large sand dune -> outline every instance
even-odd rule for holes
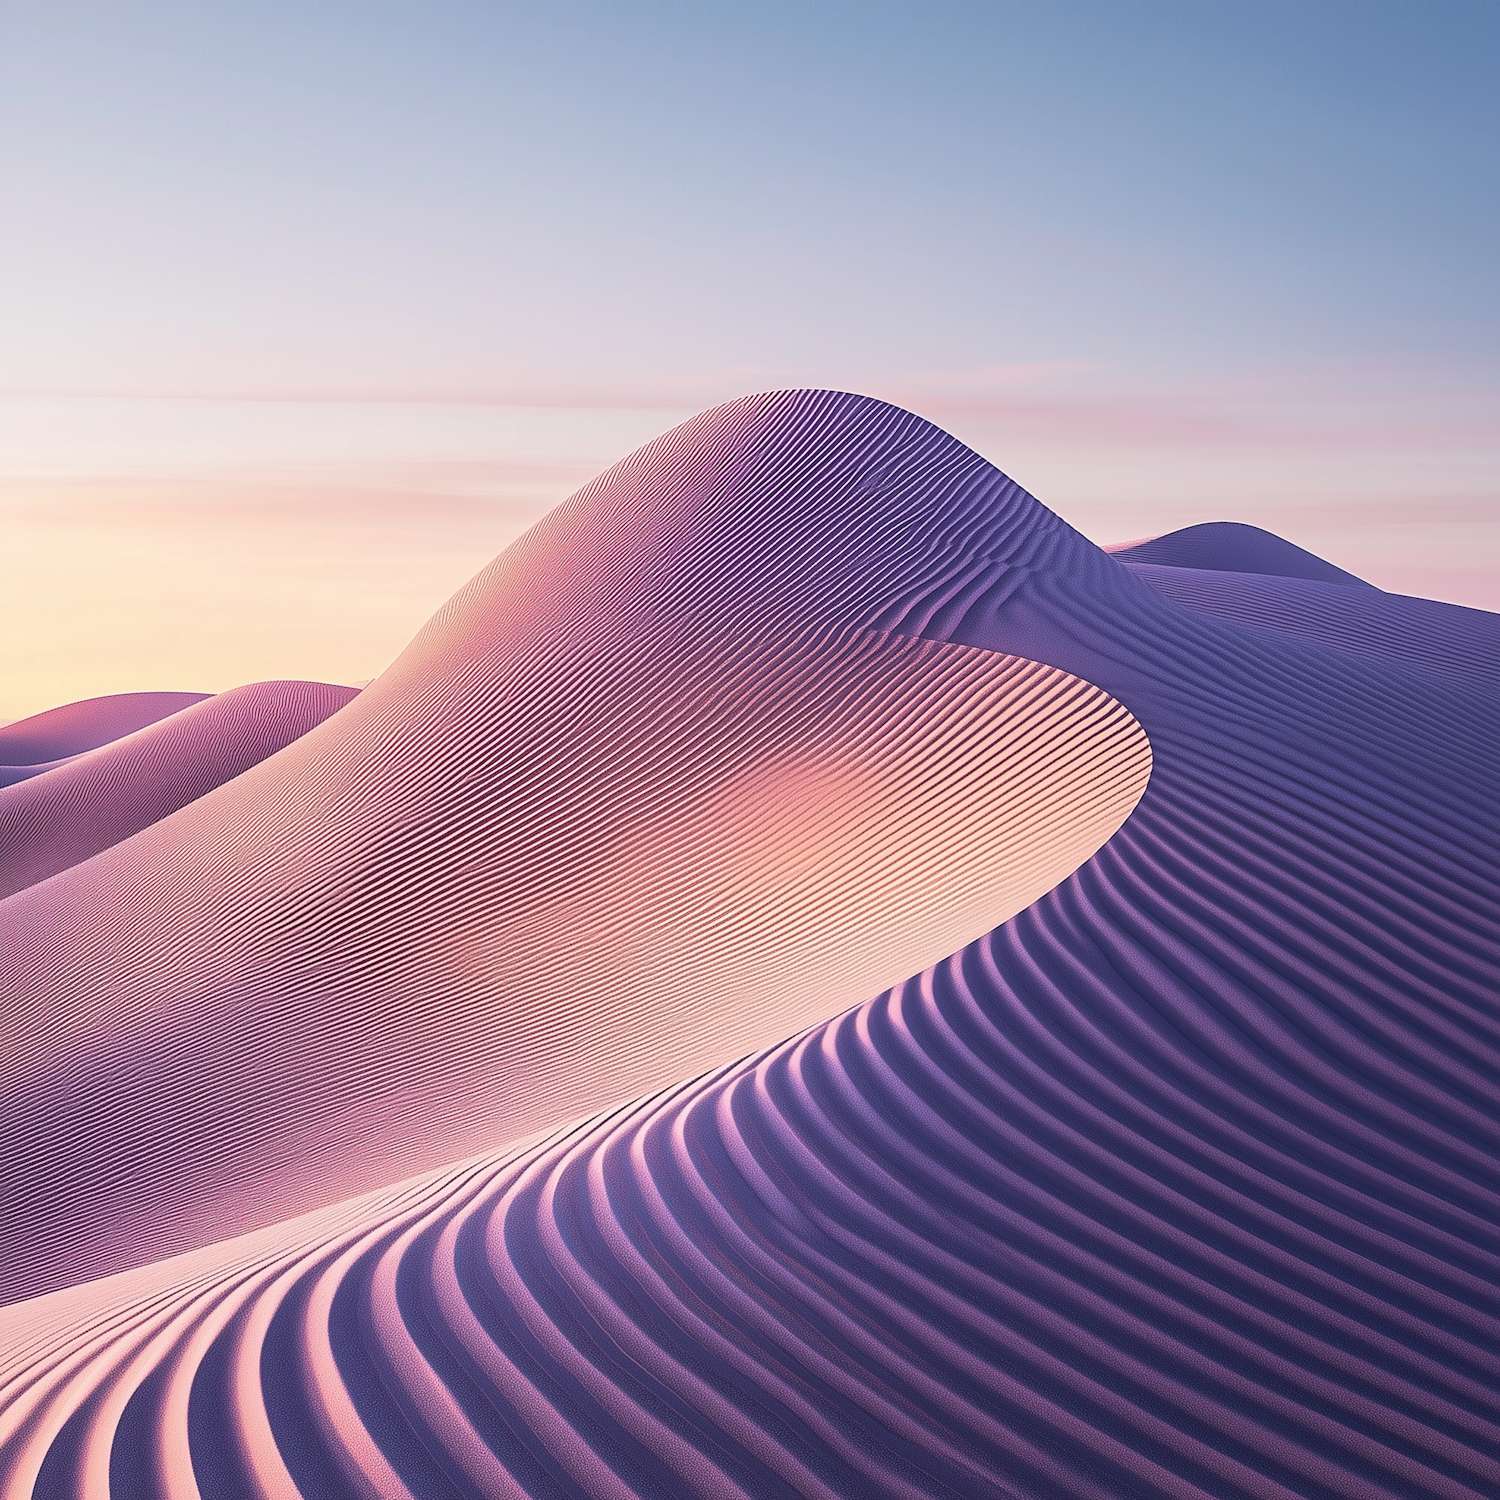
[[[878,618],[1000,546],[1023,497],[973,455],[915,418],[780,400],[713,412],[635,456],[561,510],[447,606],[382,680],[275,756],[73,868],[0,903],[0,1074],[10,1133],[0,1178],[8,1202],[0,1284],[10,1299],[120,1269],[281,1218],[657,1087],[772,1042],[940,958],[1026,905],[1084,861],[1128,815],[1149,775],[1149,746],[1126,711],[1090,684],[1033,661],[879,629]],[[977,474],[985,493],[962,508],[932,505],[933,473],[964,497]]]
[[[754,1055],[514,1150],[482,1156],[245,1238],[14,1306],[0,1316],[10,1352],[0,1471],[13,1494],[300,1495],[1246,1497],[1476,1497],[1500,1494],[1500,1010],[1500,705],[1492,690],[1500,620],[1265,567],[1266,547],[1175,562],[1105,555],[960,446],[902,413],[852,397],[796,393],[736,404],[668,439],[716,466],[719,513],[743,514],[760,550],[722,562],[694,527],[676,565],[624,574],[651,621],[686,620],[728,641],[730,620],[790,597],[871,637],[1022,675],[1048,663],[1050,692],[1088,694],[1106,721],[1150,735],[1151,783],[1118,833],[1054,889],[919,976]],[[549,575],[546,532],[441,618],[388,679],[300,745],[414,691],[434,654],[486,664],[478,602],[508,572],[511,596],[566,615],[575,602],[554,579],[605,573],[588,545]],[[66,970],[70,949],[32,914],[36,983]],[[1089,764],[1140,765],[1118,731]],[[1046,741],[1074,745],[1077,726],[1042,717]],[[664,483],[649,457],[633,469],[647,498]],[[445,745],[468,743],[458,712],[442,717]],[[517,621],[535,660],[546,630]]]

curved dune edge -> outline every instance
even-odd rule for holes
[[[0,898],[59,873],[124,840],[279,751],[355,697],[357,689],[311,682],[266,682],[232,689],[205,699],[10,788],[0,788]]]
[[[74,1280],[176,1251],[408,1172],[478,1143],[504,1141],[736,1057],[846,1006],[944,955],[1025,906],[1087,859],[1124,821],[1144,790],[1152,762],[1144,734],[1116,702],[1067,674],[1020,659],[868,631],[802,642],[770,689],[776,705],[749,757],[736,720],[713,722],[725,686],[716,672],[706,686],[711,702],[654,743],[687,746],[701,769],[726,750],[742,763],[703,792],[686,783],[650,817],[628,810],[584,844],[545,805],[528,836],[543,859],[526,870],[526,900],[480,902],[477,921],[445,928],[434,922],[403,985],[389,984],[377,1009],[357,975],[236,1041],[234,1009],[98,1017],[77,1040],[31,1048],[43,1080],[65,1059],[71,1074],[124,1080],[112,1106],[70,1121],[77,1156],[58,1153],[55,1134],[30,1151],[9,1144],[7,1276],[13,1283],[60,1264]],[[5,1066],[12,1107],[36,1098],[14,1052]],[[155,1132],[128,1152],[132,1116]],[[154,1101],[171,1108],[171,1135],[163,1130]]]

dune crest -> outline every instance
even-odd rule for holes
[[[1126,563],[1144,563],[1215,572],[1236,572],[1354,586],[1364,589],[1374,588],[1364,580],[1259,527],[1235,522],[1206,522],[1159,536],[1110,548],[1111,554]]]
[[[142,692],[111,695],[73,702],[0,726],[0,788],[61,765],[80,754],[98,748],[204,700],[207,694],[168,692]]]

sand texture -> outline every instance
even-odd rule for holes
[[[911,415],[860,397],[801,391],[737,401],[665,436],[570,501],[456,598],[379,681],[280,753],[84,863],[1,903],[9,1295],[60,1288],[0,1312],[0,1490],[18,1496],[1024,1497],[1028,1500],[1490,1498],[1500,1491],[1500,617],[1386,595],[1250,528],[1217,527],[1106,554],[962,445]]]

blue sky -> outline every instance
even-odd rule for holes
[[[1495,363],[1499,250],[1500,6],[1449,0],[1075,3],[551,3],[111,3],[0,4],[0,133],[7,226],[0,249],[8,388],[582,396],[766,381],[855,380],[1009,366],[1089,366],[1128,380],[1359,359],[1443,367],[1459,379]]]

